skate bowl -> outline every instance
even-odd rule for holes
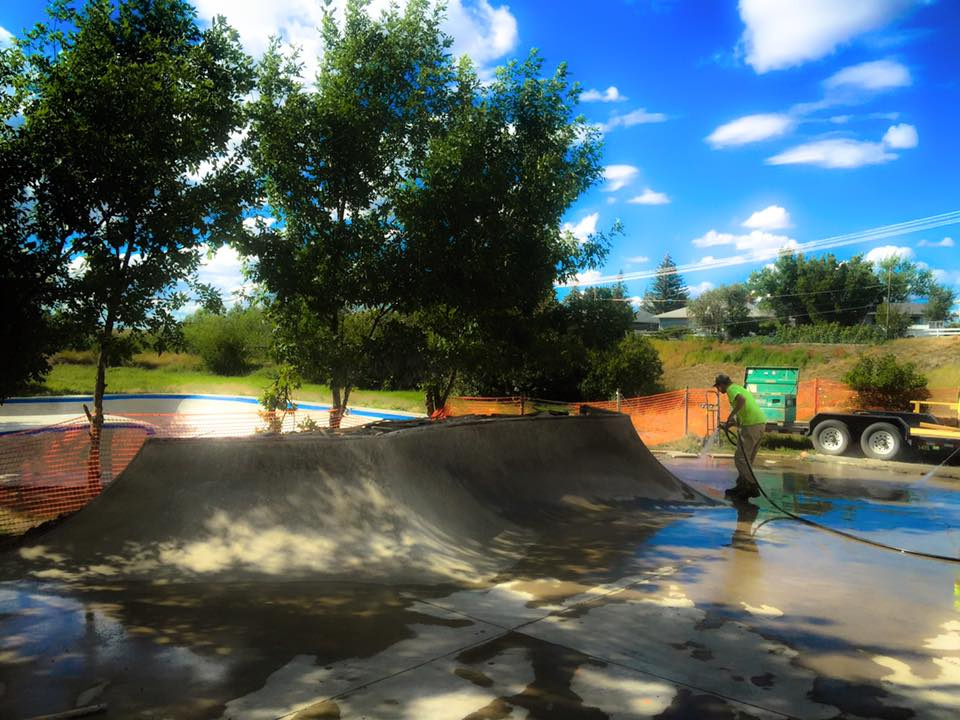
[[[406,583],[481,582],[514,563],[551,527],[555,532],[574,516],[623,505],[660,507],[713,502],[672,475],[645,447],[625,415],[588,415],[572,417],[473,418],[333,436],[315,433],[229,438],[148,438],[124,471],[81,511],[51,527],[26,536],[0,560],[0,579],[29,578],[75,582],[147,581],[159,583],[346,579]]]

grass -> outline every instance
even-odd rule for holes
[[[766,433],[761,443],[760,452],[766,454],[774,454],[787,457],[794,457],[813,450],[812,444],[809,438],[805,436],[777,433]],[[656,446],[652,449],[659,450],[699,454],[704,446],[703,437],[691,434],[683,438]],[[721,432],[720,437],[709,448],[709,453],[733,453],[736,449]]]
[[[240,376],[220,376],[206,371],[198,357],[186,354],[163,354],[142,353],[135,356],[132,365],[109,368],[107,372],[107,392],[119,394],[148,393],[200,393],[257,396],[272,382],[273,368],[265,367]],[[31,395],[91,394],[94,388],[96,369],[91,357],[84,363],[83,353],[72,353],[66,357],[62,353],[55,357],[52,369],[42,385],[35,387]],[[349,405],[421,413],[425,411],[424,394],[418,390],[389,391],[356,389],[351,392]],[[328,403],[331,399],[329,386],[306,383],[295,394],[297,400]]]
[[[901,360],[911,361],[927,376],[930,388],[955,388],[960,386],[960,337],[938,338],[904,338],[877,345],[818,344],[813,343],[776,345],[753,343],[725,343],[706,338],[656,339],[651,340],[659,353],[665,369],[663,383],[667,389],[681,389],[686,386],[701,387],[709,385],[717,373],[723,372],[735,379],[743,377],[745,367],[753,365],[790,366],[801,368],[801,380],[814,378],[839,381],[862,354],[873,355],[893,353]]]

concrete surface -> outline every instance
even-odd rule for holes
[[[170,572],[162,563],[140,576],[121,555],[132,525],[168,522],[134,510],[161,501],[160,493],[125,498],[129,522],[104,500],[6,558],[0,590],[0,718],[18,718],[106,701],[110,718],[381,718],[478,720],[496,718],[955,718],[960,707],[960,567],[884,552],[781,519],[755,504],[736,509],[703,501],[732,483],[728,463],[676,460],[665,469],[612,420],[517,420],[369,437],[356,446],[398,458],[426,453],[450,478],[418,487],[415,471],[397,460],[382,485],[343,475],[341,484],[360,488],[347,504],[367,496],[375,485],[387,494],[370,511],[392,512],[423,552],[395,555],[399,570],[377,562],[364,583],[337,581],[337,572],[256,573],[239,558],[238,574]],[[794,510],[869,532],[949,550],[960,505],[951,484],[893,476],[799,473],[770,466],[758,474],[767,491]],[[170,498],[185,514],[175,531],[188,534],[211,509],[195,510],[202,494],[175,493],[177,486],[221,473],[223,478],[201,487],[213,505],[232,502],[231,518],[244,506],[216,488],[232,477],[251,512],[266,499],[243,475],[289,474],[282,457],[301,456],[328,469],[349,458],[325,445],[287,444],[263,466],[251,465],[251,454],[269,446],[216,442],[183,450],[213,460],[167,467]],[[444,552],[478,568],[474,574],[450,573],[434,560],[445,542],[463,545]],[[182,452],[161,445],[158,456],[144,454],[139,473]],[[318,523],[345,532],[357,516],[333,519],[320,513]],[[288,553],[302,560],[301,549],[280,543],[261,560]],[[111,515],[102,542],[93,537],[94,517]],[[164,540],[157,532],[134,537],[137,544]],[[357,551],[355,536],[343,540],[347,558]],[[503,556],[490,537],[509,537]],[[300,498],[277,517],[294,516]],[[458,464],[458,454],[472,454],[468,466]],[[112,542],[117,558],[100,557]],[[411,497],[416,486],[434,499]],[[112,561],[113,574],[92,564]],[[81,538],[97,550],[80,553]],[[304,519],[288,528],[302,535]],[[116,490],[138,475],[118,478]],[[274,496],[292,490],[279,483]],[[44,574],[60,567],[66,577]]]

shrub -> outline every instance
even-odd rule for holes
[[[184,322],[184,331],[187,347],[201,357],[209,370],[220,375],[236,375],[243,374],[251,369],[254,358],[264,350],[268,332],[262,311],[258,308],[246,308],[234,307],[228,313],[220,315],[200,310]]]
[[[657,350],[647,338],[636,334],[631,334],[623,338],[613,349],[601,352],[591,353],[590,367],[581,385],[582,396],[587,399],[611,398],[619,389],[624,396],[636,396],[652,394],[662,390],[661,382],[663,367]]]
[[[893,353],[880,356],[862,356],[853,367],[844,375],[843,380],[858,393],[860,404],[865,407],[874,407],[892,410],[907,409],[911,399],[923,399],[929,396],[927,389],[927,378],[917,370],[914,364],[909,362],[899,363]]]
[[[836,322],[795,326],[785,325],[779,326],[773,336],[772,341],[780,344],[803,343],[858,344],[870,344],[883,342],[886,338],[885,328],[878,325],[859,324],[853,325],[842,325]],[[895,334],[891,330],[891,338]]]

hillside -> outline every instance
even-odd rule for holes
[[[724,372],[735,378],[742,377],[745,367],[751,365],[800,366],[802,379],[840,380],[843,375],[861,355],[876,355],[892,352],[901,360],[912,361],[928,378],[930,388],[955,388],[960,386],[960,337],[939,338],[903,338],[879,345],[809,344],[774,345],[755,343],[724,343],[702,338],[671,340],[653,340],[664,364],[664,383],[667,389],[679,389],[685,386],[702,387],[709,385],[717,373]]]

